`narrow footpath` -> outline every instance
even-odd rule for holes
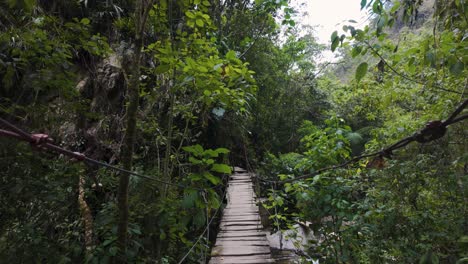
[[[256,204],[256,200],[251,177],[246,171],[240,168],[236,167],[229,180],[227,194],[228,204],[224,210],[220,226],[220,231],[217,236],[216,243],[212,250],[210,264],[227,263],[237,264],[254,263],[272,263],[276,262],[272,258],[269,244],[267,240],[266,235],[261,224],[258,206]]]

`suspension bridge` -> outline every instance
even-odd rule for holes
[[[256,196],[253,189],[252,177],[248,172],[241,168],[235,166],[234,173],[230,177],[228,184],[227,195],[227,206],[223,212],[219,233],[218,233],[215,246],[212,248],[210,264],[227,263],[273,263],[275,262],[271,256],[270,247],[268,242],[260,220],[259,210],[256,201]]]

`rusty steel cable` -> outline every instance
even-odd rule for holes
[[[314,172],[303,175],[295,178],[279,181],[273,181],[257,177],[260,181],[279,183],[279,184],[301,180],[313,177],[327,171],[342,168],[366,158],[380,156],[383,158],[393,156],[393,151],[404,147],[414,141],[421,143],[426,143],[440,138],[444,136],[446,131],[447,126],[468,119],[468,114],[457,117],[468,105],[468,98],[444,121],[434,121],[428,122],[424,128],[410,136],[405,138],[382,150],[367,154],[364,154],[353,158],[341,164],[325,167]],[[130,174],[139,177],[165,184],[182,188],[194,188],[192,187],[180,184],[172,183],[163,181],[150,176],[144,175],[115,166],[90,158],[79,152],[73,152],[52,144],[47,135],[41,134],[30,134],[1,118],[0,123],[12,131],[0,129],[0,135],[10,137],[29,142],[33,146],[50,150],[81,161],[101,167],[106,167],[118,171]],[[203,191],[206,189],[195,188]]]
[[[141,178],[181,188],[190,188],[202,191],[219,187],[219,185],[209,188],[204,188],[204,189],[186,185],[164,181],[153,177],[128,170],[100,161],[91,158],[81,153],[71,151],[53,144],[50,138],[45,134],[31,134],[14,125],[2,118],[0,118],[0,125],[10,130],[0,129],[0,136],[4,136],[14,138],[18,140],[29,142],[34,149],[45,150],[49,150],[82,162],[100,167],[103,167],[111,169],[115,171],[126,173]]]
[[[415,141],[421,143],[426,143],[440,138],[444,136],[448,126],[462,121],[468,118],[468,114],[457,117],[468,105],[468,98],[463,103],[459,105],[455,111],[444,121],[434,121],[428,122],[424,128],[410,136],[402,139],[386,148],[379,151],[361,155],[348,160],[343,163],[322,168],[310,173],[294,178],[278,181],[265,179],[257,176],[258,180],[265,182],[282,184],[310,178],[323,173],[327,171],[339,169],[355,163],[365,158],[373,157],[390,158],[395,150],[402,148]]]

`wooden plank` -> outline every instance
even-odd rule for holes
[[[241,215],[252,214],[258,214],[259,211],[258,208],[248,208],[244,209],[240,208],[226,208],[225,211],[224,215],[228,215],[229,214],[237,216]]]
[[[270,258],[269,254],[264,254],[266,255],[261,255],[249,257],[233,257],[229,256],[219,257],[214,257],[210,259],[210,263],[215,264],[248,264],[269,263],[274,263],[274,260]]]
[[[224,221],[222,220],[220,224],[221,228],[223,226],[228,226],[245,225],[261,225],[261,221],[257,220],[238,221]]]
[[[222,221],[257,221],[257,220],[261,221],[261,219],[259,215],[257,214],[240,216],[238,215],[228,215],[224,214],[222,218]]]
[[[246,241],[236,240],[222,240],[217,242],[215,246],[218,247],[227,247],[246,246],[260,246],[269,247],[269,243],[267,241],[263,240],[250,240]]]
[[[214,256],[250,256],[261,255],[270,254],[270,249],[269,247],[261,246],[241,246],[221,247],[217,247],[215,246],[212,251],[211,255]]]
[[[258,214],[254,214],[242,215],[243,216],[237,215],[230,215],[224,214],[222,218],[222,220],[229,221],[246,221],[257,220],[261,220],[259,215]]]
[[[265,237],[258,236],[260,237],[237,237],[221,238],[217,238],[217,242],[216,243],[226,242],[230,242],[241,241],[245,243],[251,243],[255,242],[259,243],[264,242],[268,243]]]
[[[253,230],[250,231],[234,231],[224,232],[222,231],[218,233],[218,237],[220,238],[237,237],[265,237],[266,240],[266,235],[264,232],[260,232]]]
[[[231,204],[226,207],[225,210],[249,211],[253,211],[258,212],[259,210],[257,206],[253,204]]]
[[[224,228],[235,227],[251,227],[249,228],[258,227],[256,228],[261,229],[263,228],[260,222],[247,222],[243,223],[235,222],[230,222],[226,223],[222,223],[220,226],[221,229],[224,230],[228,230]]]
[[[220,229],[222,232],[237,231],[246,231],[257,230],[261,230],[258,225],[255,225],[251,226],[227,226],[223,227]]]
[[[245,205],[256,206],[258,207],[256,202],[253,200],[241,199],[243,200],[236,200],[231,202],[228,206],[237,205],[237,206],[241,205]]]
[[[253,208],[251,209],[233,208],[225,208],[223,214],[223,215],[228,217],[231,216],[236,216],[252,214],[257,215],[259,211],[258,208],[254,209]]]

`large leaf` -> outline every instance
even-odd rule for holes
[[[218,185],[221,181],[219,177],[215,176],[208,172],[204,172],[203,175],[205,178],[209,180],[212,184],[217,185]]]
[[[155,69],[155,73],[159,74],[164,73],[170,70],[170,65],[166,64],[162,64],[158,65]]]
[[[185,194],[183,199],[182,202],[182,207],[185,208],[190,208],[194,207],[196,199],[198,198],[198,192],[195,190],[188,190]]]
[[[204,155],[206,157],[218,157],[219,155],[219,153],[214,150],[210,149],[206,149],[208,150],[205,150]]]
[[[222,173],[229,174],[231,173],[231,167],[227,165],[223,164],[213,164],[212,169],[211,167],[211,171]]]
[[[340,38],[338,36],[338,32],[336,31],[334,31],[331,36],[331,43],[332,41],[331,47],[331,51],[334,52],[339,44],[340,42]]]
[[[361,9],[364,9],[365,5],[366,7],[367,1],[367,0],[361,0]]]
[[[368,70],[368,63],[364,62],[357,67],[355,75],[355,79],[359,82],[366,74]]]
[[[189,162],[193,164],[201,164],[202,162],[202,161],[193,157],[189,157]]]
[[[217,153],[224,154],[228,154],[230,151],[228,149],[224,148],[218,148],[215,150]]]
[[[200,156],[203,152],[204,150],[202,146],[198,144],[196,145],[183,147],[183,150],[187,152],[191,153],[196,156]]]

